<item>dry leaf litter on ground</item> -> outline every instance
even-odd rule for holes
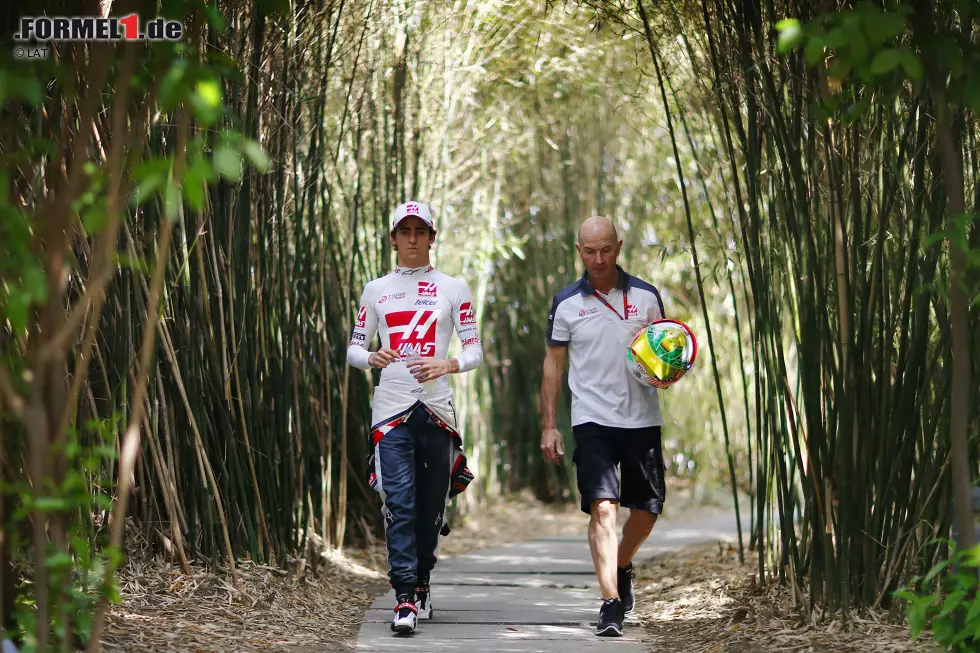
[[[758,558],[746,550],[746,563],[739,563],[737,548],[731,543],[714,542],[660,555],[636,565],[637,616],[644,625],[652,650],[676,653],[916,653],[932,650],[925,641],[910,642],[906,625],[891,621],[887,612],[880,610],[851,611],[847,616],[813,614],[805,618],[795,605],[809,605],[808,590],[771,583],[762,588],[758,583]]]

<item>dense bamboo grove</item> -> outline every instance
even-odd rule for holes
[[[966,483],[976,475],[976,428],[980,394],[969,373],[980,361],[976,308],[966,305],[977,292],[977,269],[966,275],[963,295],[955,299],[951,276],[957,248],[943,249],[934,236],[958,224],[955,191],[971,199],[968,211],[978,206],[977,115],[964,103],[950,103],[947,82],[931,60],[946,45],[969,43],[975,34],[974,17],[948,3],[915,5],[916,28],[878,35],[895,22],[869,6],[853,11],[847,38],[878,49],[895,39],[924,62],[932,77],[902,81],[899,75],[843,82],[839,61],[828,70],[798,53],[779,54],[773,26],[784,16],[815,20],[811,3],[730,4],[705,1],[675,4],[647,30],[652,56],[685,64],[664,67],[706,83],[667,111],[698,115],[704,105],[715,134],[711,173],[725,178],[725,205],[736,225],[749,298],[751,357],[754,371],[750,438],[755,495],[753,536],[762,579],[768,562],[781,579],[811,588],[810,605],[888,604],[897,587],[945,555],[954,497],[952,468],[962,462]],[[973,436],[969,449],[956,454],[954,419],[964,420],[962,437]],[[936,34],[925,34],[923,19],[943,15]],[[974,251],[980,239],[976,228],[963,232]],[[956,312],[960,311],[961,344],[953,346]],[[951,68],[951,89],[963,83],[963,74]],[[847,49],[838,43],[833,54],[846,61]],[[829,28],[821,34],[829,45],[834,37]],[[977,52],[965,45],[966,60]],[[944,129],[953,135],[944,146]]]
[[[976,476],[978,311],[956,313],[949,289],[954,250],[930,235],[950,226],[949,152],[960,154],[964,211],[980,205],[976,112],[913,80],[841,81],[797,52],[777,52],[777,20],[814,18],[811,3],[683,0],[652,5],[601,1],[534,6],[523,2],[410,3],[403,0],[317,0],[292,6],[259,0],[173,7],[189,28],[185,44],[163,52],[76,44],[62,52],[62,72],[5,63],[0,145],[4,163],[0,303],[0,472],[0,602],[8,628],[31,567],[39,598],[36,619],[84,629],[92,598],[54,615],[45,611],[70,593],[51,550],[68,552],[74,583],[93,593],[116,565],[126,523],[186,571],[190,558],[233,570],[243,557],[280,564],[308,547],[336,547],[379,536],[377,503],[364,479],[371,378],[345,364],[345,350],[361,287],[392,265],[386,226],[392,206],[409,197],[431,202],[439,228],[435,265],[471,284],[487,356],[481,371],[454,379],[474,482],[455,509],[528,488],[546,500],[570,500],[575,468],[546,465],[538,450],[537,396],[550,298],[579,275],[573,240],[578,221],[596,213],[616,218],[625,241],[622,264],[660,287],[668,314],[692,324],[703,348],[698,368],[664,396],[670,475],[739,487],[753,502],[746,521],[761,575],[809,585],[814,604],[881,604],[905,579],[944,556],[953,496],[951,461]],[[936,30],[975,40],[974,20],[943,2],[920,4],[948,18]],[[968,454],[955,458],[949,443],[955,415],[973,437]],[[893,37],[927,60],[926,35],[905,29]],[[956,384],[962,372],[963,319],[973,381]],[[963,237],[978,251],[980,230],[967,226]],[[977,295],[974,263],[965,280]],[[849,9],[828,1],[820,12]]]

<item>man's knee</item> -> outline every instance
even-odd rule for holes
[[[617,514],[617,502],[610,499],[597,499],[591,503],[590,521],[590,525],[598,528],[615,530]]]

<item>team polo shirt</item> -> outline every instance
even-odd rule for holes
[[[663,304],[658,290],[649,283],[628,274],[617,266],[620,272],[619,283],[606,295],[600,295],[588,280],[587,274],[555,295],[549,319],[548,344],[567,347],[568,381],[572,396],[571,411],[571,426],[592,422],[611,427],[636,428],[663,425],[657,389],[638,382],[628,372],[626,361],[626,348],[638,332],[653,321],[664,318]]]

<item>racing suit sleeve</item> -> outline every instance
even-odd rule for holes
[[[455,357],[459,364],[459,374],[476,368],[482,363],[484,355],[476,321],[475,309],[473,305],[470,291],[466,282],[460,282],[459,289],[453,305],[453,316],[455,328],[460,339],[463,348],[459,355]]]
[[[371,353],[368,349],[377,332],[378,324],[378,318],[373,301],[373,293],[369,284],[362,293],[358,312],[347,351],[347,360],[350,365],[365,370],[370,368],[369,359]]]

